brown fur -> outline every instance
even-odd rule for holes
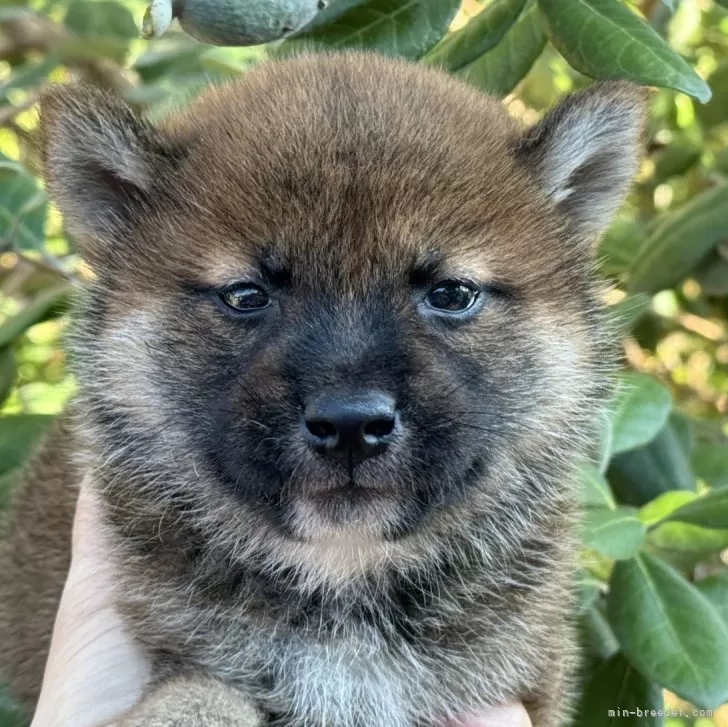
[[[13,689],[32,706],[67,561],[73,496],[83,471],[105,499],[105,515],[118,544],[119,604],[130,628],[155,664],[157,687],[124,725],[258,724],[255,709],[286,727],[432,727],[447,717],[505,700],[524,700],[536,727],[554,727],[566,713],[574,650],[569,615],[573,551],[571,472],[589,442],[609,369],[593,278],[593,242],[622,197],[635,170],[643,96],[629,85],[609,83],[570,99],[526,133],[501,105],[439,72],[372,55],[303,56],[264,65],[229,86],[212,89],[157,129],[134,117],[120,102],[85,88],[56,91],[43,100],[48,185],[98,275],[79,311],[74,343],[80,387],[73,430],[52,436],[19,490],[9,535],[11,561],[1,638]],[[391,387],[399,369],[410,407],[406,438],[386,453],[356,467],[362,488],[388,487],[386,496],[351,508],[311,505],[320,490],[339,485],[344,474],[303,449],[296,433],[296,395],[338,385]],[[411,305],[412,275],[435,254],[440,277],[483,281],[488,306],[472,321],[454,326],[422,318]],[[257,272],[262,262],[288,270],[276,289],[282,318],[267,328],[229,320],[204,295]],[[250,472],[286,472],[284,490],[273,495],[282,509],[264,513],[271,496]],[[29,622],[26,590],[43,579],[42,609]],[[186,695],[185,721],[178,721],[180,695]],[[69,446],[77,456],[78,470],[69,465]],[[196,673],[216,678],[207,689]],[[228,483],[225,467],[242,473]]]

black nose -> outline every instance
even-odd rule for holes
[[[379,392],[358,393],[328,393],[318,397],[307,405],[304,414],[305,433],[311,446],[319,453],[339,459],[348,466],[383,451],[395,437],[398,423],[394,398]]]

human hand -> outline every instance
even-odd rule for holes
[[[102,727],[124,714],[138,701],[150,679],[150,664],[126,631],[113,603],[113,569],[104,535],[99,505],[92,492],[82,487],[78,502],[73,532],[72,561],[56,620],[41,694],[31,727]],[[530,719],[522,705],[510,705],[494,709],[443,727],[531,727]]]

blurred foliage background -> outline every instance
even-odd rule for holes
[[[162,37],[142,41],[138,30],[145,7],[139,0],[0,0],[0,505],[7,500],[14,477],[32,445],[75,389],[61,345],[70,295],[92,272],[84,265],[44,191],[39,172],[36,137],[36,101],[43,85],[81,77],[111,89],[155,119],[205,86],[241,73],[267,56],[307,47],[363,46],[441,66],[486,91],[503,97],[511,112],[530,124],[564,93],[587,85],[593,78],[622,77],[653,86],[645,158],[635,188],[599,247],[601,269],[612,285],[607,297],[625,357],[611,413],[605,417],[600,455],[583,467],[582,488],[585,508],[579,614],[585,658],[576,724],[591,727],[606,725],[728,726],[728,667],[728,71],[728,0],[486,0],[336,0],[300,32],[268,47],[223,48],[198,43],[175,26]],[[18,724],[7,696],[0,699],[0,725]],[[668,717],[649,713],[668,708]]]

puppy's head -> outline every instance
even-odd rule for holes
[[[404,539],[444,512],[467,514],[473,503],[539,497],[539,479],[569,461],[593,414],[604,353],[592,283],[593,242],[620,202],[636,169],[642,114],[641,92],[619,82],[599,85],[565,100],[533,128],[523,131],[497,102],[436,71],[374,56],[353,54],[303,57],[264,65],[230,85],[210,90],[186,110],[155,128],[119,101],[85,88],[61,88],[46,96],[42,109],[47,177],[53,196],[97,275],[83,312],[76,346],[84,415],[103,466],[116,469],[109,481],[138,482],[146,497],[176,498],[190,513],[211,497],[229,512],[243,512],[281,537],[311,543],[340,534],[390,542]]]

